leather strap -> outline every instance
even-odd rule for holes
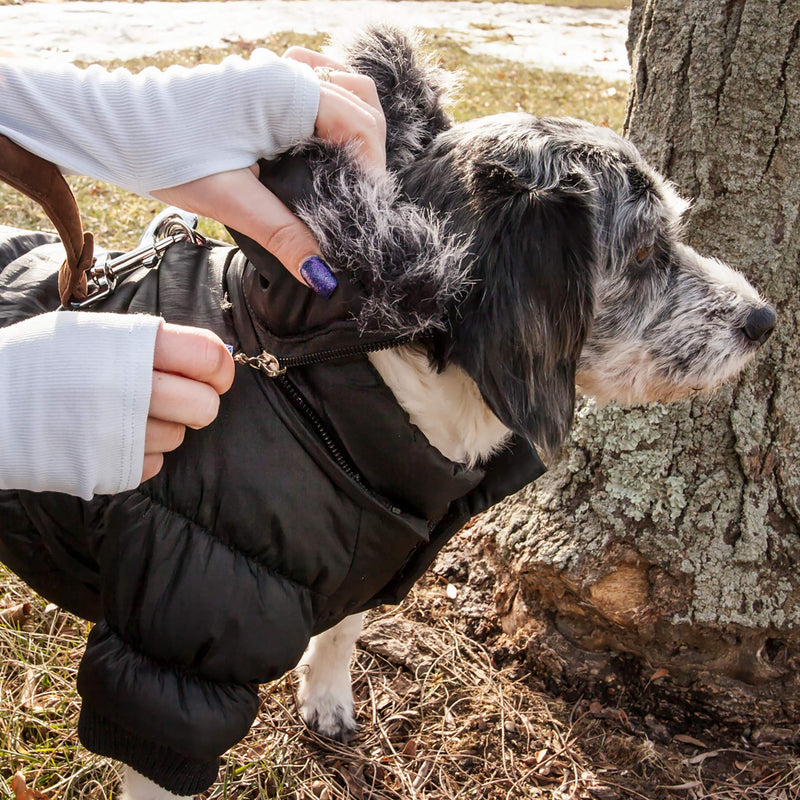
[[[79,209],[73,194],[60,171],[54,164],[27,151],[4,136],[0,135],[0,179],[34,200],[41,206],[57,230],[66,252],[66,259],[60,268],[58,286],[62,307],[70,309],[70,303],[84,300],[87,295],[86,271],[92,266],[93,248],[93,234],[83,232]]]

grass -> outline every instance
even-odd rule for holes
[[[789,747],[752,748],[735,741],[718,740],[707,750],[682,742],[657,743],[621,710],[609,713],[587,699],[571,705],[548,696],[526,667],[524,642],[506,638],[494,613],[490,587],[497,585],[499,576],[478,576],[459,585],[455,601],[446,592],[448,579],[442,570],[424,577],[403,606],[373,615],[371,630],[394,631],[397,639],[415,644],[401,654],[367,631],[354,668],[358,718],[363,728],[350,746],[320,740],[299,721],[291,675],[262,689],[259,717],[246,739],[225,756],[219,781],[204,798],[312,800],[516,800],[542,798],[546,800],[666,800],[675,799],[762,800],[800,797],[800,762]],[[38,599],[23,583],[0,567],[0,797],[12,797],[10,778],[21,769],[29,785],[59,800],[110,800],[119,794],[112,764],[81,749],[76,732],[79,703],[74,681],[89,625]],[[461,91],[452,113],[458,119],[517,109],[540,115],[573,115],[619,130],[624,116],[625,86],[587,77],[540,71],[518,64],[470,55],[444,32],[431,31],[430,46],[442,65],[461,72]],[[130,247],[160,205],[88,179],[71,178],[87,225],[104,245]],[[124,63],[134,71],[150,64],[214,62],[231,53],[247,53],[255,42],[233,42],[224,50],[198,49]],[[48,227],[35,205],[2,186],[3,223],[27,227]],[[280,52],[293,43],[319,48],[322,39],[282,34],[260,43]],[[452,558],[469,558],[474,531],[465,531],[445,552]],[[21,625],[3,621],[3,609],[32,604]],[[207,232],[219,236],[219,226],[207,225]]]

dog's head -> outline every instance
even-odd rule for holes
[[[408,195],[447,214],[452,230],[471,237],[472,290],[452,315],[450,335],[436,357],[457,362],[476,380],[489,406],[506,425],[552,452],[564,437],[572,419],[576,386],[601,401],[645,402],[673,400],[711,389],[740,370],[773,329],[776,315],[741,274],[718,261],[701,256],[680,241],[681,216],[687,207],[669,183],[648,166],[634,146],[609,130],[571,119],[538,119],[521,113],[474,120],[440,133],[425,152],[402,173]]]
[[[772,330],[776,315],[742,276],[719,261],[704,258],[680,241],[680,218],[686,207],[669,183],[646,164],[634,146],[609,130],[571,119],[538,119],[525,114],[506,114],[453,125],[442,109],[442,73],[420,59],[412,39],[386,27],[361,35],[349,46],[349,64],[375,80],[387,120],[387,163],[399,181],[400,195],[392,188],[380,202],[360,187],[358,175],[343,178],[347,165],[324,154],[314,171],[317,208],[309,207],[303,215],[327,250],[353,253],[342,265],[366,291],[373,320],[399,331],[433,330],[432,358],[441,367],[455,362],[473,378],[490,408],[505,425],[551,453],[569,431],[577,387],[602,401],[672,400],[714,387],[740,369]],[[327,203],[333,213],[319,212]]]

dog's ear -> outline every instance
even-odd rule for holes
[[[576,365],[591,323],[593,301],[592,284],[595,262],[593,215],[589,195],[572,187],[555,187],[542,194],[528,189],[502,170],[496,170],[491,180],[494,197],[485,198],[477,218],[474,278],[479,282],[464,307],[452,355],[474,379],[493,411],[509,427],[549,453],[554,452],[568,433],[574,411]]]
[[[387,165],[390,170],[397,171],[415,159],[440,132],[450,127],[451,123],[443,108],[443,103],[454,77],[434,64],[431,58],[425,55],[418,37],[388,25],[371,27],[355,35],[345,47],[345,62],[355,70],[374,79],[386,122]]]
[[[584,174],[566,171],[544,188],[533,186],[519,171],[491,159],[471,158],[455,167],[458,180],[440,173],[435,193],[449,195],[453,221],[460,233],[471,236],[471,277],[475,283],[451,322],[452,337],[435,355],[440,362],[457,362],[476,381],[486,402],[503,423],[548,453],[554,452],[568,433],[574,410],[576,365],[593,317],[593,280],[596,269],[595,226],[591,189]],[[418,174],[406,184],[413,194],[422,193]],[[443,158],[437,165],[444,170],[449,159],[455,165],[459,158]]]

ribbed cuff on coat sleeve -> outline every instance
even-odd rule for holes
[[[193,796],[208,789],[216,780],[219,772],[219,759],[202,761],[188,758],[156,743],[144,739],[131,732],[125,730],[104,717],[90,710],[84,701],[79,718],[78,731],[81,743],[91,752],[121,761],[166,790],[181,797]]]
[[[0,338],[0,488],[39,491],[59,491],[89,499],[95,494],[109,494],[133,488],[140,482],[143,463],[145,429],[150,400],[155,339],[161,322],[160,317],[73,312],[50,312],[1,330]]]

